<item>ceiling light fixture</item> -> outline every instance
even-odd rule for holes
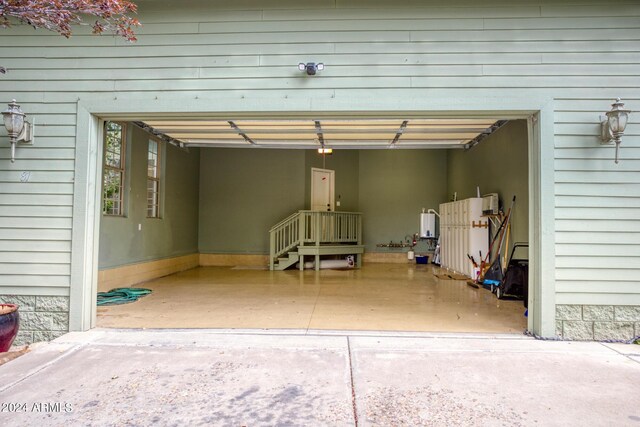
[[[318,153],[321,154],[326,154],[330,155],[333,153],[333,149],[332,148],[328,148],[322,147],[323,148],[318,148]]]
[[[604,114],[607,116],[600,116],[601,126],[601,144],[606,145],[615,143],[615,164],[619,163],[618,157],[619,151],[619,147],[621,143],[621,139],[627,124],[628,116],[631,111],[624,108],[624,103],[622,103],[620,98],[617,98],[615,103],[612,104],[612,109]]]

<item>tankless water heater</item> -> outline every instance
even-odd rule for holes
[[[435,214],[431,213],[421,213],[420,222],[420,238],[432,238],[436,237],[435,226]]]

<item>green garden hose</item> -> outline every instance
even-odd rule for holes
[[[125,304],[137,301],[138,299],[151,293],[152,293],[152,290],[143,288],[116,288],[111,290],[108,292],[99,292],[97,296],[97,305],[100,306],[114,305]]]

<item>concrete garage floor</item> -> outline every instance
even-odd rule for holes
[[[249,331],[176,330],[150,331],[100,329],[68,334],[0,367],[0,426],[43,426],[94,425],[98,426],[193,425],[230,426],[338,425],[381,426],[502,426],[563,425],[620,426],[640,424],[640,347],[634,345],[538,341],[518,335],[502,335],[498,338],[459,334],[323,333],[305,335],[268,332],[260,334]]]
[[[97,327],[120,328],[253,328],[268,329],[417,331],[462,332],[520,333],[527,328],[522,301],[499,301],[488,290],[471,288],[463,281],[438,279],[433,274],[447,272],[431,265],[399,264],[367,264],[362,269],[344,270],[300,271],[294,270],[275,272],[252,269],[235,269],[228,267],[202,267],[144,283],[138,286],[153,289],[153,293],[132,304],[98,308]]]

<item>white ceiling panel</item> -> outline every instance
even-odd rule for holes
[[[478,141],[507,122],[490,119],[451,119],[441,118],[419,119],[375,119],[367,118],[342,120],[336,119],[327,120],[297,119],[285,120],[281,119],[267,120],[206,120],[202,119],[170,120],[157,120],[135,123],[158,136],[166,135],[167,139],[178,145],[191,146],[253,146],[307,148],[320,146],[350,148],[431,148],[462,147]]]

